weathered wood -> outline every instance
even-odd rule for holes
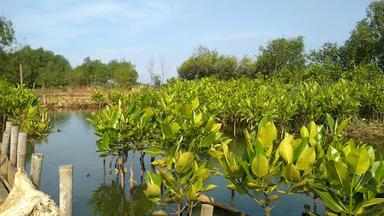
[[[198,198],[198,200],[202,203],[210,204],[216,208],[222,209],[222,210],[226,211],[231,212],[231,214],[239,215],[244,216],[248,215],[246,213],[239,210],[227,204],[219,202],[214,200],[214,198],[206,196],[207,195],[201,194]]]
[[[11,131],[11,126],[14,124],[10,121],[7,121],[6,123],[6,127],[4,132],[7,132],[9,135]]]
[[[213,214],[214,206],[207,204],[202,204],[200,216],[213,216]]]
[[[30,177],[33,184],[38,188],[40,188],[40,183],[41,177],[42,167],[44,156],[44,154],[38,153],[34,153],[33,155],[32,153],[31,171],[30,170],[31,175]]]
[[[9,142],[10,134],[5,131],[4,131],[2,139],[1,150],[1,158],[2,160],[6,158],[7,156],[8,158]]]
[[[59,167],[60,185],[60,193],[59,208],[60,216],[71,216],[72,214],[72,188],[73,180],[72,182],[73,172],[73,166],[71,165],[63,165]]]
[[[8,167],[7,174],[7,179],[8,183],[12,188],[13,186],[15,176],[15,174],[17,171],[17,170],[8,160],[7,163]]]
[[[26,152],[27,138],[27,134],[24,132],[20,132],[19,135],[18,139],[17,154],[17,169],[20,169],[25,170],[25,164]]]
[[[18,135],[19,127],[17,126],[12,126],[11,129],[10,150],[10,154],[9,158],[11,163],[15,166],[16,166],[17,160],[17,153]]]

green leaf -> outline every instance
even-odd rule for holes
[[[175,164],[175,168],[176,172],[180,173],[181,174],[186,172],[190,170],[190,169],[194,163],[194,157],[193,153],[189,152],[184,152],[178,157]]]
[[[316,153],[314,148],[312,147],[307,147],[309,148],[305,148],[303,152],[300,155],[297,160],[296,165],[297,169],[302,170],[308,170],[314,163],[316,159]]]
[[[273,142],[277,137],[277,131],[275,126],[273,122],[267,122],[264,126],[259,129],[257,136],[258,141],[265,147],[267,147],[271,146]]]
[[[252,172],[258,177],[263,177],[267,175],[269,171],[269,166],[267,158],[263,155],[257,155],[253,160],[251,166]]]
[[[308,129],[304,126],[302,126],[300,130],[300,134],[301,138],[305,138],[309,137],[309,133]]]
[[[142,151],[148,154],[153,157],[160,155],[166,154],[165,153],[165,152],[163,148],[155,146],[149,146],[151,147],[147,147]]]
[[[328,191],[324,191],[319,189],[316,187],[312,187],[312,188],[314,191],[321,199],[324,203],[326,207],[333,211],[333,212],[338,213],[345,212],[345,208],[344,206],[337,196],[332,196]]]
[[[303,138],[305,139],[301,140],[300,144],[299,143],[297,147],[295,147],[294,152],[294,159],[293,159],[294,161],[297,160],[304,150],[308,145],[308,140],[307,138]],[[296,141],[295,139],[295,143],[297,141],[300,141],[298,138]]]
[[[375,161],[372,166],[371,171],[373,177],[379,182],[383,181],[384,179],[384,161]]]
[[[309,142],[312,146],[316,144],[316,140],[315,139],[317,135],[317,127],[316,125],[312,120],[309,125]]]
[[[384,198],[374,198],[364,201],[362,205],[364,208],[369,206],[376,205],[382,203],[384,203]]]
[[[216,186],[218,185],[209,184],[205,187],[204,191],[207,191],[212,190],[218,187]]]
[[[281,142],[279,148],[279,153],[280,155],[288,164],[293,162],[293,151],[292,147],[293,139],[294,139],[292,135],[287,135]]]
[[[282,176],[288,181],[293,182],[299,182],[300,178],[300,174],[298,170],[296,169],[295,165],[294,165],[290,163],[284,168],[282,172]]]
[[[338,150],[331,145],[328,147],[327,154],[328,160],[330,160],[339,161],[340,157],[340,154]]]
[[[172,131],[171,127],[167,124],[163,123],[162,125],[161,123],[161,128],[163,133],[166,138],[170,138],[173,137]]]
[[[326,114],[326,121],[328,125],[328,126],[334,134],[335,131],[335,122],[332,116],[327,113]]]
[[[350,187],[350,182],[348,170],[346,166],[340,161],[335,161],[331,160],[326,163],[327,176],[329,181],[334,183],[340,185],[346,193],[349,193]]]
[[[209,135],[205,137],[202,143],[202,147],[208,147],[212,145],[215,140],[215,134],[210,133]]]
[[[219,123],[215,123],[212,127],[210,131],[214,133],[219,132],[219,131],[221,128],[221,124]]]
[[[192,105],[192,109],[193,111],[197,109],[199,107],[200,103],[198,98],[197,97],[193,100]]]
[[[147,184],[147,188],[144,192],[147,197],[152,198],[160,196],[161,190],[160,191],[160,186],[155,184]]]
[[[349,123],[349,122],[351,118],[351,117],[348,118],[342,121],[338,127],[336,132],[338,136],[341,136],[344,129]]]
[[[370,164],[370,159],[367,150],[364,148],[358,148],[360,149],[355,149],[348,154],[346,158],[346,161],[349,167],[352,171],[354,174],[359,176],[365,173],[369,168]]]
[[[177,122],[173,122],[171,126],[171,130],[173,135],[175,135],[179,132],[180,128],[181,128]]]

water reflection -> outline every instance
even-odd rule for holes
[[[143,191],[146,188],[142,185],[135,187],[130,196],[126,195],[119,185],[112,182],[111,186],[104,183],[102,183],[92,195],[89,201],[89,205],[91,206],[93,214],[101,216],[120,216],[151,215],[155,206],[155,205],[146,198]]]

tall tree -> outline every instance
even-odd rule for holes
[[[32,49],[29,45],[22,48],[13,52],[7,54],[7,62],[3,65],[4,71],[2,78],[12,83],[19,83],[19,64],[22,64],[23,68],[23,73],[24,83],[29,87],[41,87],[58,86],[62,86],[67,84],[67,74],[72,69],[67,59],[60,55],[55,55],[52,51],[47,51],[42,48],[36,49]]]
[[[5,46],[9,46],[14,40],[14,32],[12,24],[12,22],[3,17],[0,17],[0,49],[1,51],[4,47]]]
[[[371,2],[367,9],[367,16],[363,20],[359,21],[353,30],[349,39],[345,42],[344,52],[346,56],[347,61],[352,64],[364,64],[373,63],[378,65],[382,69],[384,69],[384,0],[379,0]]]
[[[268,75],[272,73],[280,70],[284,68],[291,70],[297,70],[305,68],[305,55],[303,37],[299,36],[294,38],[280,38],[273,40],[268,43],[266,47],[260,47],[258,57],[256,63],[257,70],[263,74]]]
[[[77,66],[74,70],[70,76],[72,81],[76,84],[79,85],[101,85],[107,83],[110,77],[110,75],[108,71],[107,65],[103,63],[99,60],[91,60],[90,57],[86,57],[81,65]]]
[[[136,83],[138,76],[138,74],[135,68],[135,65],[128,61],[122,61],[112,60],[107,65],[109,73],[111,77],[112,82],[113,81],[117,84],[122,87],[127,87],[132,85]]]
[[[237,77],[237,58],[234,56],[230,56],[220,55],[217,51],[209,49],[201,46],[196,49],[191,57],[190,57],[178,67],[178,71],[179,77],[189,80],[194,79],[212,76],[224,80]]]

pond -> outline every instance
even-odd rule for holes
[[[54,113],[53,126],[53,132],[45,139],[35,144],[32,148],[35,152],[45,154],[44,158],[41,185],[41,190],[46,193],[52,196],[56,203],[58,203],[59,197],[59,177],[58,166],[66,164],[73,164],[73,215],[79,215],[83,216],[92,215],[135,215],[139,216],[150,215],[153,210],[157,207],[147,200],[142,191],[144,188],[140,182],[140,175],[141,171],[138,154],[136,154],[135,168],[135,179],[137,183],[132,195],[130,193],[128,188],[123,194],[117,185],[114,184],[110,176],[104,172],[103,158],[100,158],[97,152],[97,147],[95,143],[98,138],[93,132],[92,126],[87,122],[86,118],[90,117],[90,113],[84,112],[78,112],[67,111]],[[249,215],[264,215],[263,210],[254,203],[248,196],[235,193],[234,198],[231,200],[231,191],[224,186],[227,184],[223,177],[217,176],[213,176],[210,182],[219,186],[216,190],[210,191],[207,195],[214,197],[215,201],[219,201],[225,203],[245,212]],[[313,201],[311,197],[304,195],[282,195],[276,206],[272,211],[272,215],[301,215],[303,209],[303,205],[307,203],[312,205]],[[318,213],[324,213],[324,208],[320,201],[318,201]],[[150,158],[146,156],[145,161],[146,167],[150,167]],[[236,148],[241,148],[242,142],[238,139]],[[225,215],[224,213],[215,210],[216,215]],[[27,171],[30,165],[28,161]],[[107,167],[110,162],[106,161]],[[194,213],[198,213],[197,209]]]

